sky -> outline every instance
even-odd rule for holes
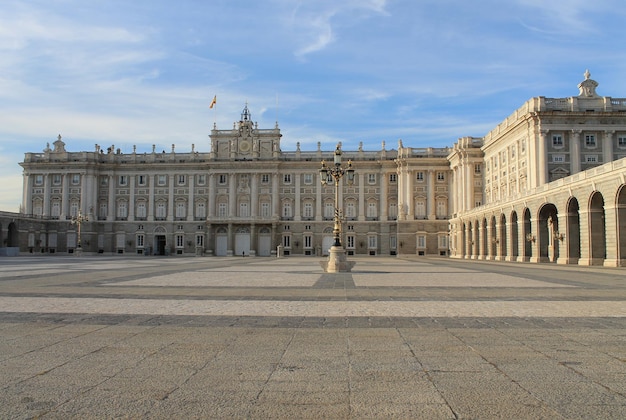
[[[282,134],[281,149],[316,150],[319,141],[323,150],[332,150],[340,140],[345,150],[355,150],[361,141],[365,150],[394,149],[401,138],[405,147],[448,147],[464,136],[482,137],[532,96],[561,97],[576,96],[586,68],[599,84],[597,91],[601,96],[626,97],[626,52],[623,29],[626,18],[626,3],[619,0],[265,0],[1,0],[0,5],[0,210],[18,212],[22,197],[22,169],[18,164],[27,152],[39,153],[61,133],[68,152],[94,151],[96,146],[121,148],[122,153],[149,152],[153,149],[169,151],[174,143],[178,152],[210,152],[209,133],[215,122],[218,129],[230,129],[247,103],[258,128],[273,128],[277,120]],[[213,109],[208,106],[215,95],[218,101]]]

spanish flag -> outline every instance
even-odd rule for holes
[[[211,109],[215,106],[216,102],[216,95],[215,95],[210,104],[209,108]]]

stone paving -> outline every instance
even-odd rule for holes
[[[451,260],[435,258],[358,258],[352,273],[323,274],[317,258],[223,258],[83,257],[25,257],[0,259],[0,418],[294,418],[555,419],[626,418],[626,271],[622,269]]]

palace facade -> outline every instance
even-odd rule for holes
[[[411,148],[399,141],[395,149],[382,144],[380,150],[343,150],[343,160],[351,160],[356,173],[353,185],[341,184],[340,193],[343,243],[350,255],[431,255],[465,258],[585,264],[624,265],[626,258],[626,100],[598,96],[596,83],[587,72],[576,96],[554,99],[535,96],[483,138],[464,137],[448,148]],[[79,152],[68,151],[61,136],[41,153],[26,153],[23,163],[24,185],[22,212],[19,216],[20,252],[45,253],[73,253],[81,241],[83,253],[224,256],[234,255],[271,256],[280,245],[287,255],[325,256],[333,241],[334,187],[322,185],[318,173],[322,160],[332,161],[334,150],[320,149],[282,151],[279,125],[269,129],[259,128],[246,105],[232,129],[210,131],[210,152],[167,150],[124,153],[114,146]]]

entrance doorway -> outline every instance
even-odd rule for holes
[[[156,235],[155,238],[155,255],[165,255],[166,253],[166,236],[164,235]]]

